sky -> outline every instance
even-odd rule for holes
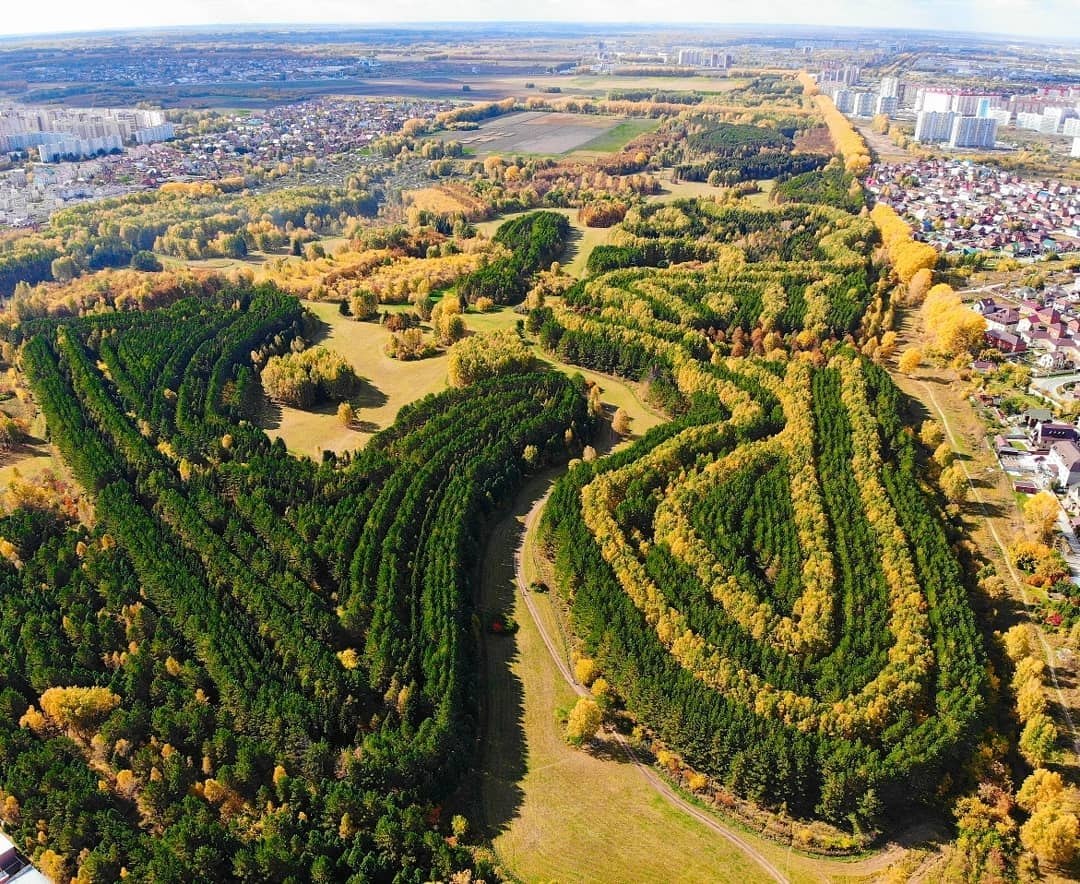
[[[398,0],[389,4],[367,0],[178,0],[167,2],[139,0],[55,0],[43,6],[9,1],[0,18],[0,35],[188,25],[211,25],[245,23],[318,23],[377,24],[390,22],[507,21],[725,23],[768,24],[803,24],[961,31],[1079,39],[1080,35],[1080,0],[791,0],[619,0],[543,0],[527,4],[505,0]]]

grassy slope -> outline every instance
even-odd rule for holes
[[[348,359],[366,383],[352,402],[358,409],[358,429],[346,429],[337,418],[336,407],[325,406],[317,412],[283,407],[278,414],[270,414],[264,426],[271,438],[283,438],[289,450],[300,455],[317,456],[324,449],[340,452],[362,446],[373,433],[390,425],[402,406],[429,393],[444,389],[446,380],[446,356],[402,363],[385,355],[383,347],[391,334],[375,322],[357,322],[340,314],[336,303],[309,303],[308,307],[325,322],[328,328],[326,335],[315,342],[340,353]]]
[[[514,593],[512,554],[525,512],[545,480],[539,478],[523,493],[516,511],[497,524],[485,558],[481,604],[488,610],[508,610],[523,624],[516,636],[488,639],[485,665],[487,713],[483,750],[483,809],[499,858],[524,881],[627,882],[678,881],[753,882],[762,878],[754,863],[700,825],[667,805],[632,766],[572,749],[563,740],[553,710],[571,703],[574,695],[558,675],[535,628]]]

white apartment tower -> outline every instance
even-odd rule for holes
[[[991,148],[995,145],[997,126],[997,121],[992,118],[969,116],[961,116],[954,119],[952,125],[948,145],[953,148]]]

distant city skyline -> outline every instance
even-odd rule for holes
[[[192,0],[171,4],[149,4],[132,0],[104,0],[91,4],[76,0],[60,0],[43,10],[28,4],[11,4],[0,18],[0,35],[6,36],[138,28],[256,24],[320,24],[365,25],[430,22],[500,22],[531,21],[580,23],[627,23],[801,25],[955,31],[1031,37],[1044,36],[1076,43],[1080,38],[1080,4],[1073,0],[913,0],[901,5],[892,0],[819,0],[811,5],[801,0],[776,0],[755,4],[732,0],[677,0],[661,4],[651,0],[547,0],[543,4],[523,6],[499,0],[470,0],[452,5],[430,0],[409,0],[389,6],[345,0],[308,0],[300,5],[289,0]]]

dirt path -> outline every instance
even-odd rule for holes
[[[999,551],[1010,576],[1018,589],[1030,622],[1036,627],[1032,631],[1037,635],[1065,723],[1070,733],[1074,751],[1080,756],[1080,735],[1077,731],[1067,700],[1061,686],[1055,661],[1056,653],[1047,641],[1043,630],[1038,627],[1032,617],[1032,601],[1024,582],[1016,571],[1008,554],[1004,543],[995,525],[986,501],[963,458],[956,461],[961,467],[967,480],[972,500],[978,504],[984,523]],[[925,399],[936,413],[954,450],[963,450],[962,442],[955,434],[952,424],[929,384],[920,380],[919,384],[925,392]]]
[[[718,817],[700,809],[677,793],[651,766],[641,762],[622,735],[610,732],[628,759],[638,770],[652,789],[673,807],[697,820],[751,857],[769,877],[776,881],[787,882],[791,878],[733,827],[725,825]],[[550,495],[550,488],[533,503],[524,520],[524,528],[514,554],[515,579],[522,599],[559,674],[577,696],[588,696],[588,690],[576,680],[558,643],[550,634],[529,590],[523,567],[525,552],[532,538],[536,523]],[[815,873],[829,879],[871,876],[890,868],[906,854],[907,848],[902,844],[893,842],[874,855],[861,860],[847,861],[788,854],[786,864],[791,872]],[[900,834],[905,842],[914,843],[933,840],[939,835],[936,827],[917,824]]]

